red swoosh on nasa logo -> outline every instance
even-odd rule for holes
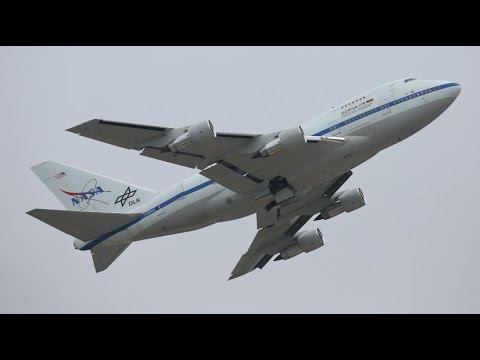
[[[63,192],[68,195],[73,196],[90,195],[90,192],[68,192],[62,189],[59,189]],[[110,192],[112,191],[105,190],[102,192]]]
[[[91,193],[87,192],[68,192],[64,190],[60,189],[63,192],[68,195],[73,196],[88,195]]]

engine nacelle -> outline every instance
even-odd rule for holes
[[[214,129],[213,125],[210,120],[208,120],[190,126],[183,134],[179,136],[169,144],[168,143],[168,148],[173,152],[179,152],[181,149],[191,145],[192,144],[198,144],[216,137],[216,133]]]
[[[292,128],[285,130],[280,133],[277,138],[271,141],[261,148],[252,158],[267,157],[285,149],[292,149],[304,145],[306,141],[303,130],[300,125]]]
[[[297,238],[295,240],[297,243],[283,250],[275,260],[287,260],[300,254],[304,252],[307,253],[317,249],[324,245],[324,240],[321,232],[318,228],[316,229],[311,229],[304,232]]]
[[[321,218],[328,219],[336,216],[344,212],[348,213],[358,209],[366,205],[366,201],[362,191],[360,188],[355,188],[347,191],[340,195],[334,203],[329,205],[321,211]]]

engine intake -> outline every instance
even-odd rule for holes
[[[324,219],[329,219],[338,215],[344,212],[348,213],[358,209],[366,205],[366,201],[362,191],[360,188],[355,188],[347,191],[340,195],[336,201],[323,209],[320,214],[315,220]]]
[[[202,122],[189,126],[187,130],[183,134],[179,136],[168,145],[169,150],[173,152],[178,152],[182,149],[193,144],[199,144],[205,141],[207,141],[216,137],[216,133],[214,129],[213,125],[210,120]]]
[[[285,130],[280,133],[277,138],[271,141],[261,148],[252,158],[267,157],[272,155],[280,151],[287,149],[293,149],[303,145],[306,143],[304,132],[300,125],[292,128]]]
[[[315,229],[311,229],[304,232],[294,240],[296,243],[287,248],[280,252],[280,253],[274,261],[281,260],[287,260],[300,254],[304,252],[307,253],[317,249],[324,245],[324,240],[321,232],[319,228]]]

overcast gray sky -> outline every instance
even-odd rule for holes
[[[245,313],[385,313],[480,312],[480,239],[478,235],[480,124],[477,116],[480,48],[446,47],[116,47],[12,48],[0,48],[0,115],[2,127],[1,225],[0,250],[0,312],[40,313],[91,312],[189,313],[222,312]],[[198,231],[144,241],[132,245],[107,271],[96,275],[90,254],[74,250],[71,237],[25,214],[32,208],[63,209],[60,203],[29,169],[33,165],[50,159],[161,191],[182,178],[192,175],[196,171],[143,157],[137,153],[77,136],[63,130],[93,118],[98,118],[176,127],[210,119],[218,131],[263,133],[290,127],[307,121],[354,94],[404,76],[460,82],[463,88],[460,96],[442,116],[418,134],[389,149],[354,170],[345,187],[361,186],[369,204],[360,210],[324,222],[308,223],[305,228],[321,226],[327,244],[317,251],[283,262],[269,263],[264,269],[227,282],[231,270],[256,235],[255,216],[216,225]]]

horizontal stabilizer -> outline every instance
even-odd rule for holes
[[[104,248],[101,250],[95,252],[92,248],[92,258],[94,263],[95,269],[97,273],[106,270],[123,252],[131,243],[127,243],[129,244],[125,244],[109,247]]]
[[[35,209],[26,213],[74,237],[86,242],[93,240],[104,234],[128,223],[140,215],[139,213],[116,213],[94,212],[73,211],[65,210]]]

